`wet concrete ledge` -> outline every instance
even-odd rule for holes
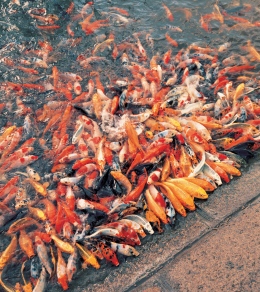
[[[227,291],[252,292],[259,291],[260,283],[260,252],[259,248],[260,240],[260,198],[259,196],[243,209],[222,222],[220,228],[215,228],[199,240],[189,248],[182,252],[177,257],[170,261],[161,269],[153,275],[138,285],[136,288],[130,289],[131,292],[168,292],[172,291],[176,292],[219,291]]]
[[[182,252],[175,258],[167,263],[162,269],[158,270],[155,274],[139,284],[136,288],[130,289],[131,292],[198,292],[219,291],[242,292],[254,292],[259,291],[260,283],[260,251],[259,247],[260,241],[260,196],[252,201],[246,208],[229,217],[216,228],[199,240],[189,248]]]
[[[243,171],[242,177],[233,179],[229,184],[222,186],[210,195],[208,201],[196,201],[197,209],[195,212],[190,212],[186,218],[177,215],[175,227],[169,230],[165,230],[164,234],[156,234],[152,236],[147,236],[142,242],[142,246],[136,248],[140,253],[139,257],[120,258],[120,267],[113,267],[106,263],[102,263],[101,269],[96,271],[91,268],[80,272],[76,275],[76,279],[70,285],[69,291],[121,292],[132,291],[140,291],[142,284],[154,275],[159,274],[162,269],[170,263],[174,264],[175,260],[183,255],[190,248],[195,245],[208,235],[215,231],[217,228],[235,216],[259,197],[260,191],[260,162],[256,161]],[[168,290],[166,288],[161,291],[172,291],[170,285]],[[61,291],[57,286],[55,291]]]

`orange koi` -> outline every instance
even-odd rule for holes
[[[38,41],[39,46],[45,50],[50,52],[53,51],[53,48],[48,42],[44,41]]]
[[[167,186],[165,184],[156,182],[155,185],[158,185],[160,188],[162,192],[170,201],[174,208],[178,213],[184,217],[186,217],[187,214],[186,211],[183,206],[177,198],[173,193],[171,189]]]
[[[77,214],[70,210],[70,209],[65,203],[61,203],[62,207],[69,222],[75,226],[80,225],[82,224]]]
[[[154,98],[154,102],[159,102],[163,101],[163,99],[168,92],[170,91],[170,87],[165,87],[163,88],[159,91],[157,92]]]
[[[99,119],[100,121],[102,108],[102,103],[100,95],[97,93],[95,93],[92,98],[93,105],[95,114],[98,120]]]
[[[249,20],[246,19],[241,17],[231,15],[224,11],[222,12],[225,18],[234,20],[234,21],[242,23],[249,23]]]
[[[126,190],[126,194],[129,194],[130,193],[132,189],[132,185],[131,183],[125,175],[118,171],[111,171],[110,173],[120,184],[124,186]]]
[[[45,90],[44,86],[37,84],[27,84],[25,83],[21,85],[25,88],[36,90],[43,92]]]
[[[222,168],[224,171],[231,175],[238,176],[242,175],[241,174],[241,172],[235,167],[229,164],[227,164],[223,162],[215,162],[215,164]]]
[[[73,37],[75,36],[75,34],[73,30],[71,28],[71,24],[69,23],[66,28],[69,35]]]
[[[60,119],[62,115],[62,114],[63,113],[59,112],[55,114],[54,114],[51,119],[50,119],[48,123],[43,131],[43,135],[53,127]]]
[[[65,198],[66,203],[72,212],[75,208],[75,205],[76,201],[75,196],[72,190],[71,186],[67,186],[67,188]]]
[[[24,230],[20,230],[19,240],[19,244],[22,251],[30,258],[34,256],[35,256],[34,248],[33,247],[33,243],[31,239]]]
[[[128,194],[124,197],[124,202],[127,203],[131,202],[132,201],[137,201],[139,198],[147,182],[148,176],[146,170],[145,170],[144,174],[141,175],[138,180],[137,186]]]
[[[226,73],[235,73],[240,72],[246,70],[255,69],[255,66],[247,65],[242,65],[238,66],[235,66],[224,69]]]
[[[178,47],[178,45],[177,41],[171,38],[167,32],[165,35],[165,37],[169,44],[175,47]]]
[[[167,64],[170,62],[171,58],[171,51],[172,53],[171,49],[169,50],[164,54],[163,59],[164,63]]]
[[[164,152],[164,153],[166,152],[167,153],[170,147],[169,148],[169,144],[163,144],[158,146],[153,148],[154,149],[147,150],[145,155],[144,156],[142,160],[143,162],[148,160],[154,157],[156,157]]]
[[[69,288],[68,285],[68,279],[66,271],[66,265],[65,261],[62,256],[61,250],[58,247],[58,253],[57,270],[57,276],[58,282],[61,286],[64,289],[62,290],[67,290]]]
[[[168,220],[166,214],[164,210],[154,199],[151,195],[149,191],[150,190],[146,190],[145,192],[145,196],[146,200],[149,210],[150,210],[165,224],[169,223],[168,222]]]
[[[57,211],[55,206],[50,200],[46,198],[47,199],[43,199],[38,203],[40,203],[44,204],[45,208],[45,211],[46,215],[51,223],[51,224],[55,224],[56,220],[56,215]]]
[[[7,234],[11,234],[26,228],[32,225],[36,225],[37,227],[41,227],[41,225],[34,219],[30,217],[25,217],[20,219],[19,219],[14,222],[9,228],[7,232]]]
[[[183,190],[184,191],[194,198],[205,199],[207,199],[208,198],[208,194],[206,193],[204,189],[194,183],[187,180],[185,179],[187,178],[175,178],[173,179],[167,179],[168,182],[172,183]]]
[[[193,183],[199,186],[205,190],[206,191],[214,191],[215,189],[215,187],[209,182],[203,179],[196,178],[190,177],[185,177],[184,179],[189,182]]]
[[[50,243],[52,239],[51,238],[49,234],[42,232],[38,231],[34,231],[34,235],[39,237],[40,239],[46,243]]]
[[[56,191],[60,198],[61,197],[66,195],[66,191],[67,189],[66,185],[65,185],[60,182],[59,181]]]
[[[127,175],[129,174],[131,170],[133,170],[135,166],[136,166],[140,163],[142,162],[142,157],[143,155],[139,152],[138,152],[135,157],[127,171],[126,175]]]
[[[207,32],[211,31],[210,30],[207,20],[206,22],[204,18],[205,16],[205,14],[203,18],[203,16],[201,16],[200,21],[201,27]]]
[[[104,155],[106,163],[111,166],[113,162],[113,153],[111,149],[105,145],[104,146]]]
[[[65,217],[65,213],[62,207],[61,202],[58,201],[57,204],[57,215],[55,223],[55,231],[56,229],[57,233],[60,233],[62,229],[63,225],[64,224],[66,220]]]
[[[124,9],[118,7],[112,6],[114,7],[109,7],[110,10],[115,10],[120,13],[126,16],[130,16],[129,15],[128,11],[127,11]]]
[[[36,25],[37,28],[41,30],[51,31],[54,30],[58,29],[61,27],[58,25]]]
[[[55,164],[58,162],[62,162],[60,160],[64,157],[74,152],[75,148],[75,145],[69,145],[67,146],[63,149],[61,151],[57,156],[55,159],[54,165]]]
[[[44,211],[39,208],[35,208],[35,207],[28,206],[28,210],[31,215],[35,218],[39,220],[46,221],[47,219],[46,215],[45,215]]]
[[[71,14],[75,6],[74,2],[71,2],[69,6],[66,11],[67,14]]]
[[[136,131],[132,125],[130,121],[126,121],[125,125],[125,129],[128,137],[135,147],[144,154],[144,151],[141,146],[138,139],[138,135],[137,135]]]
[[[60,135],[61,137],[65,135],[67,126],[66,126],[69,120],[70,120],[72,108],[73,108],[71,104],[68,104],[62,116],[62,118],[59,125],[60,133]]]
[[[168,19],[168,20],[173,21],[174,19],[174,17],[172,13],[168,7],[163,3],[162,4],[163,8],[165,9],[166,15]]]
[[[96,161],[91,158],[86,157],[82,159],[75,162],[72,167],[73,170],[76,170],[87,164],[92,163],[96,163],[94,162]]]
[[[251,134],[247,134],[245,135],[244,135],[236,140],[235,140],[228,144],[223,148],[226,150],[228,150],[236,146],[237,145],[241,144],[248,141],[255,141],[255,140]]]
[[[178,10],[183,12],[185,16],[186,21],[190,21],[190,20],[192,17],[192,13],[190,9],[188,8],[178,8],[180,7],[176,8]]]
[[[221,179],[225,181],[226,183],[230,182],[229,176],[228,175],[222,168],[218,166],[212,161],[206,160],[206,163],[219,175]]]
[[[52,71],[53,84],[54,88],[57,88],[58,87],[59,77],[59,72],[57,67],[55,66],[53,66]]]
[[[93,34],[95,31],[102,27],[104,27],[109,26],[108,19],[103,19],[105,20],[97,20],[91,23],[89,23],[86,25],[82,26],[82,29],[86,34],[87,35]]]
[[[167,179],[171,172],[171,168],[170,161],[168,157],[166,157],[162,168],[161,177],[161,181],[165,181]]]
[[[0,260],[0,271],[2,271],[8,262],[13,256],[17,247],[17,237],[15,236],[14,235],[10,243],[7,247],[3,252],[1,255]]]
[[[31,68],[28,68],[24,67],[20,66],[15,67],[19,70],[20,70],[28,74],[35,74],[36,75],[40,73],[36,70]]]
[[[1,188],[0,192],[0,196],[1,198],[5,197],[18,182],[19,180],[19,176],[16,176],[12,178],[5,186]]]
[[[38,182],[30,178],[26,179],[26,181],[28,181],[33,187],[36,191],[38,193],[45,197],[46,195],[47,197],[47,191],[45,186]]]
[[[169,157],[169,159],[171,167],[172,172],[175,178],[176,177],[184,177],[184,174],[181,167],[180,166],[179,162],[178,162],[173,153],[171,153]]]
[[[66,88],[56,87],[54,88],[55,92],[57,92],[62,94],[70,101],[72,101],[73,97],[71,91]]]

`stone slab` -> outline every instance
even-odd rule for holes
[[[171,291],[178,292],[195,292],[199,291],[203,292],[212,291],[251,292],[259,291],[260,285],[260,197],[258,199],[230,219],[225,221],[219,228],[214,229],[190,248],[173,260],[169,262],[153,276],[136,288],[128,290],[132,292],[167,292]]]
[[[242,172],[242,177],[235,177],[227,184],[221,186],[215,191],[209,195],[209,199],[206,201],[198,200],[196,203],[199,209],[198,211],[206,220],[210,221],[214,221],[213,224],[217,221],[221,221],[225,218],[231,214],[235,212],[245,204],[256,197],[260,192],[260,162],[256,161],[250,165],[246,170]]]

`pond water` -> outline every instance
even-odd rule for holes
[[[170,48],[174,57],[181,49],[185,49],[192,44],[202,47],[217,48],[226,43],[230,45],[228,50],[219,53],[220,61],[231,55],[238,54],[246,56],[247,52],[240,48],[250,42],[260,52],[260,26],[248,26],[231,18],[226,17],[222,23],[215,19],[209,22],[209,32],[202,28],[200,19],[203,15],[210,14],[214,9],[215,1],[194,0],[172,1],[168,0],[162,1],[157,0],[107,1],[103,0],[93,1],[93,20],[107,19],[109,26],[102,27],[91,34],[87,35],[83,32],[80,23],[91,11],[90,7],[80,18],[76,17],[85,5],[86,1],[74,1],[75,6],[71,14],[66,13],[71,1],[45,0],[26,1],[20,0],[0,0],[0,104],[4,104],[4,108],[0,113],[0,129],[14,124],[18,127],[24,126],[26,115],[19,114],[16,95],[6,89],[6,82],[21,84],[25,83],[46,85],[51,82],[53,66],[57,67],[60,72],[70,72],[75,73],[82,77],[81,85],[85,92],[89,81],[94,76],[93,72],[99,72],[100,80],[106,88],[106,94],[111,98],[109,91],[110,85],[114,80],[125,80],[129,77],[129,73],[122,65],[121,55],[112,57],[113,45],[97,51],[96,56],[104,58],[85,67],[81,66],[78,60],[80,54],[85,59],[91,56],[99,44],[113,34],[115,42],[120,50],[120,44],[125,43],[135,44],[138,37],[146,52],[148,61],[144,61],[145,66],[149,68],[149,61],[154,55],[163,56]],[[35,91],[25,90],[27,94],[21,96],[23,104],[31,110],[30,122],[32,126],[22,141],[35,136],[39,137],[47,123],[38,122],[36,116],[47,102],[63,100],[52,90]],[[221,12],[226,11],[229,15],[246,19],[252,23],[260,22],[260,2],[256,1],[216,1]],[[102,282],[114,267],[103,262],[100,270],[96,271],[91,268],[76,275],[70,286],[69,291],[79,291],[83,287],[87,289],[93,283]],[[37,141],[33,154],[40,157],[32,166],[43,176],[50,173],[53,161],[44,157],[44,150]],[[35,12],[38,8],[45,8],[48,15],[52,15],[59,28],[52,30],[45,30],[40,28],[41,23],[35,16],[41,15]],[[37,56],[35,52],[40,49],[38,44],[42,41],[48,42],[52,47],[46,60],[47,66],[37,64],[36,58],[41,59],[42,55]],[[19,272],[20,267],[15,263],[5,273],[4,280],[13,284],[21,279]],[[37,70],[38,74],[27,73],[18,67],[28,66],[21,64],[22,58],[36,65],[29,66]],[[52,142],[52,131],[44,136],[46,146],[51,148]],[[49,286],[53,292],[63,290],[51,280]],[[166,33],[177,42],[178,46],[171,46],[165,37]],[[73,113],[73,118],[68,127],[68,132],[73,133],[75,125],[73,121],[77,113]],[[169,8],[173,16],[173,22],[166,17],[166,10],[162,3]],[[130,15],[123,15],[112,7],[119,7],[127,11]],[[130,57],[133,62],[140,63],[140,58],[133,53]],[[2,233],[2,248],[10,241]],[[258,101],[258,91],[252,94],[253,100]],[[68,34],[67,29],[68,25],[73,32],[73,36]],[[258,71],[259,65],[256,63],[252,74]],[[146,249],[145,244],[138,250],[141,252]],[[122,262],[124,257],[119,257]],[[234,28],[237,23],[241,24]]]

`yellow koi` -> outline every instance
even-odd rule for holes
[[[155,183],[154,184],[159,186],[164,195],[169,199],[174,208],[178,213],[184,217],[186,217],[186,211],[182,204],[181,203],[178,199],[173,193],[171,189],[163,183],[157,183],[159,182]]]
[[[36,181],[31,178],[29,178],[25,180],[28,181],[33,187],[36,191],[38,193],[45,197],[46,195],[47,197],[47,191],[45,186],[40,183]]]
[[[17,245],[17,237],[15,236],[14,235],[10,243],[7,247],[2,254],[0,258],[0,271],[4,269],[4,268],[8,262],[13,256],[14,252],[16,251]]]
[[[242,83],[238,85],[235,91],[233,98],[233,103],[235,103],[240,96],[241,98],[241,96],[243,93],[245,88],[245,84],[243,83]]]
[[[0,142],[2,141],[13,132],[16,130],[16,126],[14,125],[15,126],[11,126],[6,129],[0,137]]]
[[[45,215],[44,211],[38,208],[32,207],[29,206],[28,209],[33,216],[34,217],[37,219],[44,221],[47,220],[47,216]]]
[[[57,247],[58,248],[63,252],[71,254],[73,253],[75,249],[74,248],[70,243],[62,241],[57,235],[53,234],[49,237],[51,237]]]
[[[162,183],[167,186],[177,198],[180,202],[185,208],[191,210],[189,211],[193,211],[195,210],[195,206],[193,198],[186,192],[182,189],[178,187],[173,183],[167,182]]]
[[[96,45],[93,51],[93,55],[94,55],[99,51],[103,52],[106,47],[109,47],[112,42],[114,42],[114,39],[108,39],[104,41],[103,42]]]
[[[146,200],[149,210],[150,210],[165,224],[167,224],[168,221],[165,212],[161,206],[156,203],[156,202],[151,195],[148,189],[145,192],[145,196]]]
[[[128,138],[137,149],[144,153],[144,151],[141,146],[138,139],[138,136],[134,127],[132,126],[131,122],[127,121],[126,120],[125,127],[125,128]]]
[[[110,174],[121,184],[126,188],[127,194],[129,194],[130,193],[132,189],[132,185],[131,183],[126,176],[121,173],[120,171],[111,171]]]
[[[76,245],[79,250],[79,252],[84,261],[86,265],[89,264],[95,268],[98,269],[100,268],[100,266],[96,258],[86,247],[81,245],[77,243],[76,244]]]
[[[208,197],[208,195],[205,190],[201,187],[192,182],[185,180],[185,178],[177,178],[173,179],[167,179],[167,182],[174,183],[174,185],[175,185],[183,190],[189,194],[193,197],[201,199],[207,199]]]

